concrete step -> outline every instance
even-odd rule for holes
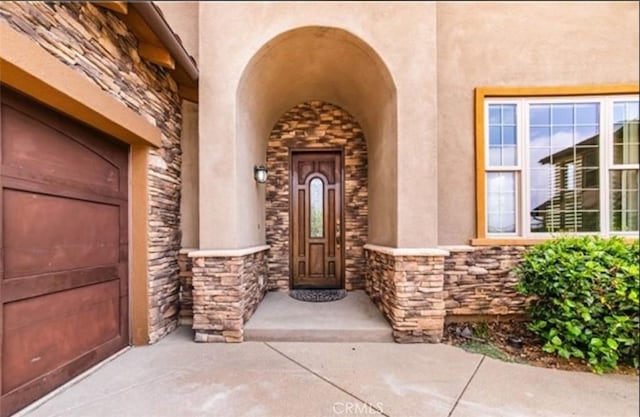
[[[244,336],[244,341],[318,342],[393,342],[392,329],[380,312],[370,300],[364,291],[353,291],[348,293],[347,297],[337,301],[321,303],[304,302],[293,299],[283,292],[271,292],[267,294],[253,316],[245,325]]]

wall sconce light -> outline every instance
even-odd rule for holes
[[[268,172],[267,168],[263,165],[256,165],[258,166],[254,166],[254,178],[256,182],[260,184],[264,184],[266,181],[268,176]]]

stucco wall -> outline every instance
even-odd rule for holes
[[[166,21],[174,32],[179,36],[182,44],[188,53],[198,62],[199,58],[199,9],[197,1],[157,1],[153,3],[159,7]]]
[[[183,122],[181,140],[181,144],[183,155],[183,159],[181,175],[182,184],[181,193],[181,204],[180,208],[181,218],[181,222],[180,229],[182,234],[181,241],[182,248],[199,248],[199,220],[198,205],[199,197],[198,148],[199,144],[198,127],[198,104],[183,100],[182,107],[182,118]]]
[[[148,235],[149,252],[148,273],[148,339],[154,343],[177,326],[178,306],[178,273],[177,254],[180,243],[179,235],[180,174],[181,162],[180,139],[181,120],[180,101],[175,83],[164,69],[141,60],[137,52],[137,40],[116,15],[85,2],[54,3],[34,2],[1,2],[0,9],[0,24],[7,24],[16,31],[23,33],[66,65],[82,74],[120,102],[158,127],[162,133],[161,147],[149,151],[149,163],[147,171],[149,192]]]
[[[268,132],[281,114],[297,103],[315,99],[336,103],[354,115],[362,124],[369,146],[370,240],[381,245],[412,247],[436,246],[437,240],[437,151],[435,5],[427,3],[356,3],[305,2],[291,3],[204,3],[200,4],[200,113],[208,116],[200,118],[200,177],[209,179],[200,183],[200,248],[238,248],[261,244],[264,240],[264,191],[257,188],[252,179],[253,164],[264,162]],[[262,79],[263,83],[283,87],[274,91],[255,86],[245,71],[252,58],[263,48],[267,68],[280,65],[270,53],[278,53],[272,39],[290,30],[309,26],[337,28],[353,36],[345,36],[333,45],[344,52],[325,60],[321,56],[332,49],[303,48],[304,55],[292,52],[303,63],[317,59],[322,65],[290,68],[291,72],[269,72],[281,80]],[[337,34],[323,29],[311,35],[321,40]],[[357,67],[348,66],[343,59],[360,59]],[[240,85],[244,73],[248,78],[247,84]],[[297,77],[296,69],[305,76]]]
[[[439,244],[466,244],[475,234],[475,210],[474,107],[473,95],[475,86],[542,86],[606,84],[638,81],[639,57],[638,3],[586,2],[560,3],[555,2],[521,3],[447,3],[437,3],[438,93],[438,189],[437,198],[439,207],[438,228]]]

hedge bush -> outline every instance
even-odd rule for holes
[[[531,319],[530,329],[545,341],[544,350],[566,358],[573,357],[585,359],[593,371],[599,373],[616,368],[620,364],[638,366],[640,352],[639,307],[639,246],[637,241],[629,243],[618,237],[607,239],[591,236],[558,238],[530,248],[523,256],[523,261],[515,270],[519,278],[518,291],[532,298],[528,312]]]

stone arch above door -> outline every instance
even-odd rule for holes
[[[289,289],[290,239],[290,168],[289,163],[290,149],[342,149],[344,161],[344,212],[345,286],[347,290],[364,289],[364,246],[367,242],[368,234],[368,214],[367,145],[362,129],[353,116],[343,109],[335,105],[320,101],[310,101],[295,106],[285,113],[275,125],[269,136],[266,159],[269,177],[266,187],[265,211],[266,215],[266,243],[271,246],[268,261],[269,270],[268,277],[269,289],[285,290]]]

